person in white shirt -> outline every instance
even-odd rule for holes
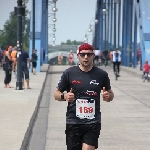
[[[114,51],[113,52],[113,70],[115,73],[115,67],[117,64],[118,71],[118,75],[120,71],[121,57],[121,53],[118,48]]]
[[[98,48],[95,50],[94,51],[95,55],[94,60],[94,64],[97,65],[99,64],[100,53],[100,49],[99,51]]]

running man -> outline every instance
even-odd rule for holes
[[[101,127],[101,123],[100,100],[100,92],[104,101],[109,102],[113,100],[114,95],[111,89],[110,82],[107,72],[93,65],[94,54],[94,50],[92,46],[87,43],[84,43],[79,47],[77,55],[79,59],[79,65],[71,67],[65,70],[62,75],[55,92],[54,95],[55,100],[62,101],[67,101],[68,103],[67,111],[66,116],[66,131],[65,129],[66,136],[66,140],[67,150],[94,150],[98,148],[98,140],[100,133]],[[64,93],[65,90],[68,93]]]

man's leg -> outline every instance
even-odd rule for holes
[[[80,125],[75,124],[77,125],[72,124],[68,124],[67,123],[65,132],[66,134],[66,140],[67,150],[82,150],[82,142],[80,138],[81,134],[80,133]]]
[[[31,89],[29,85],[29,71],[27,67],[25,67],[24,71],[25,75],[25,79],[27,84],[27,89]]]
[[[113,62],[113,70],[115,74],[115,68],[116,62]]]
[[[24,83],[24,79],[22,79],[22,86],[23,90],[25,87]]]
[[[33,71],[33,75],[37,74],[36,73],[36,62],[32,62]]]
[[[120,62],[117,62],[118,73],[119,75],[120,69]]]
[[[83,129],[84,134],[83,135],[83,139],[82,150],[94,150],[98,148],[98,140],[100,133],[101,128],[101,124],[99,123],[95,123],[91,124],[86,124],[84,125],[82,131]]]
[[[82,150],[95,150],[95,146],[92,146],[85,143],[83,143],[82,146]]]

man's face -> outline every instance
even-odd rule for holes
[[[81,65],[82,63],[82,66],[87,67],[91,66],[93,62],[94,56],[94,52],[91,50],[83,50],[79,52],[78,55],[79,61]]]

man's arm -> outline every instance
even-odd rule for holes
[[[113,100],[114,96],[114,94],[112,90],[110,90],[106,91],[104,86],[103,89],[101,92],[102,97],[104,101],[109,102]]]
[[[54,93],[54,96],[55,100],[61,101],[65,101],[72,102],[74,99],[74,93],[72,91],[74,90],[71,89],[68,93],[64,93],[62,92],[57,89],[56,90]],[[64,99],[62,99],[61,95],[63,95],[64,94]]]
[[[108,102],[112,101],[114,97],[114,94],[112,90],[108,90],[107,93],[108,91],[109,97],[107,101]]]
[[[30,58],[27,58],[28,65],[29,69],[31,65],[30,64]]]
[[[63,101],[61,97],[61,95],[64,93],[60,92],[57,88],[55,92],[54,91],[54,96],[55,100],[62,101]],[[65,97],[64,98],[65,100]]]

